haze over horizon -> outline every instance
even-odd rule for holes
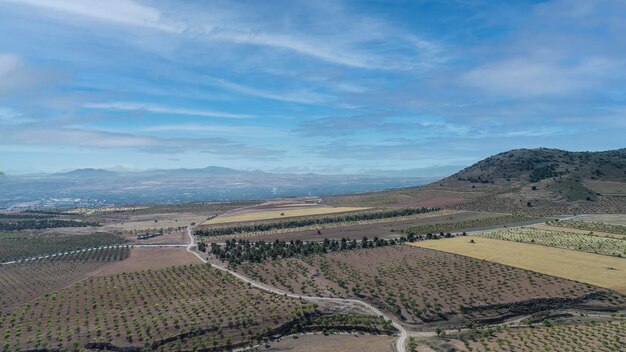
[[[346,1],[200,2],[129,0],[94,1],[42,0],[0,0],[0,170],[8,173],[53,172],[83,168],[163,169],[198,168],[214,165],[242,170],[334,174],[361,173],[368,170],[389,170],[455,168],[510,149],[544,147],[578,151],[596,151],[622,148],[626,127],[626,44],[625,1],[476,1],[364,2]]]

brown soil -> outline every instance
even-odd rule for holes
[[[427,249],[399,245],[388,247],[340,252],[324,255],[269,261],[259,264],[243,264],[238,271],[263,282],[292,292],[314,295],[348,297],[363,299],[397,316],[411,324],[420,324],[449,320],[470,319],[481,320],[506,316],[511,310],[504,305],[521,302],[515,309],[527,311],[541,306],[540,300],[550,298],[578,298],[590,293],[604,290],[593,286],[472,258]]]
[[[271,348],[263,348],[260,350],[273,352],[286,351],[318,352],[335,351],[339,352],[344,351],[377,352],[390,352],[394,351],[394,345],[395,337],[382,335],[378,336],[370,335],[349,335],[345,334],[337,335],[330,335],[326,336],[321,334],[316,335],[302,335],[297,338],[289,337],[282,338],[280,341],[271,343]]]
[[[188,252],[183,248],[153,247],[155,248],[132,248],[130,257],[120,262],[112,263],[103,268],[98,274],[100,276],[125,272],[132,272],[150,269],[157,269],[166,268],[171,266],[175,266],[200,263],[199,259],[194,255]]]
[[[95,274],[110,264],[103,262],[41,262],[25,264],[0,265],[0,312],[4,312],[8,309],[12,307],[42,296],[46,294],[72,285]]]

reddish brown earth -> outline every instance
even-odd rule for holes
[[[143,347],[171,336],[181,336],[180,342],[175,338],[161,346],[166,350],[192,350],[200,347],[213,346],[225,348],[229,343],[254,342],[257,335],[270,331],[290,321],[303,312],[313,311],[313,306],[299,300],[268,293],[249,286],[233,276],[204,265],[192,265],[158,270],[147,270],[86,279],[67,288],[38,299],[30,303],[17,306],[0,319],[0,331],[6,333],[2,348],[8,351],[58,348],[68,350],[96,341],[109,341],[117,346]],[[186,335],[194,331],[201,331],[199,335],[191,338]],[[18,318],[14,320],[8,319],[14,314]]]
[[[112,263],[102,268],[102,270],[97,274],[101,276],[126,272],[133,272],[150,269],[160,269],[172,266],[176,266],[201,263],[196,256],[182,248],[155,247],[151,248],[140,247],[132,249],[128,258],[119,262]]]
[[[341,352],[345,351],[374,352],[394,352],[394,341],[397,337],[381,335],[352,335],[348,334],[332,335],[325,336],[321,334],[316,335],[302,335],[297,338],[289,337],[282,338],[280,341],[271,343],[271,347],[263,350],[271,352],[282,352],[286,351],[303,352],[321,352],[334,351]]]
[[[111,263],[99,262],[94,261],[86,262],[68,262],[56,261],[52,262],[47,261],[27,264],[20,264],[0,265],[0,312],[4,313],[12,307],[37,298],[49,293],[72,285],[95,274]]]
[[[503,265],[438,251],[401,245],[395,246],[342,252],[306,257],[269,261],[259,264],[244,264],[237,270],[260,281],[292,292],[310,295],[349,297],[363,299],[399,317],[408,323],[419,324],[450,319],[483,319],[496,317],[508,313],[506,308],[491,309],[481,312],[464,312],[464,307],[474,307],[497,304],[505,304],[552,297],[579,298],[593,292],[605,292],[601,288]]]

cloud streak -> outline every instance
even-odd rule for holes
[[[198,110],[165,106],[149,103],[127,102],[111,102],[107,103],[89,103],[82,106],[87,109],[108,110],[131,111],[149,113],[179,115],[217,118],[238,119],[245,119],[254,118],[254,115],[246,114],[241,114],[207,110]]]
[[[134,1],[126,0],[109,0],[105,1],[91,0],[71,1],[73,0],[0,0],[0,2],[11,3],[36,7],[46,10],[51,10],[96,20],[124,25],[140,27],[175,33],[182,33],[185,29],[184,25],[164,20],[160,11],[152,7],[142,5]]]
[[[177,154],[191,151],[211,154],[219,158],[230,157],[236,157],[244,159],[273,159],[282,155],[282,151],[259,147],[250,146],[219,137],[211,138],[176,138],[158,137],[127,133],[123,133],[92,129],[78,128],[62,128],[31,126],[27,129],[7,128],[0,130],[1,144],[19,143],[26,145],[57,145],[82,148],[129,149],[147,153],[166,154]]]

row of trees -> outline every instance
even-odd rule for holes
[[[0,221],[0,231],[15,231],[31,229],[59,228],[64,227],[83,227],[100,226],[100,224],[93,222],[86,222],[70,220],[48,219],[27,219],[29,220],[11,221]]]
[[[443,233],[439,235],[428,234],[425,236],[418,236],[411,234],[395,239],[383,239],[376,237],[371,240],[365,237],[360,240],[344,238],[337,240],[325,239],[319,242],[313,241],[289,240],[291,241],[276,240],[272,242],[259,241],[253,242],[246,240],[227,240],[223,245],[215,243],[210,244],[210,253],[222,261],[228,261],[229,266],[234,267],[245,262],[262,262],[268,259],[272,259],[287,258],[299,256],[305,256],[358,249],[380,247],[398,244],[408,242],[413,242],[425,239],[432,239],[447,236]],[[209,249],[207,244],[201,242],[197,245],[199,250],[205,252]],[[448,237],[453,235],[447,234]]]
[[[360,221],[390,218],[414,215],[440,210],[440,208],[423,208],[411,208],[387,210],[374,212],[358,213],[348,214],[329,217],[309,218],[304,218],[294,219],[276,222],[254,224],[195,230],[195,236],[206,236],[210,237],[236,234],[249,232],[266,231],[280,229],[295,228],[307,226],[346,222]]]

